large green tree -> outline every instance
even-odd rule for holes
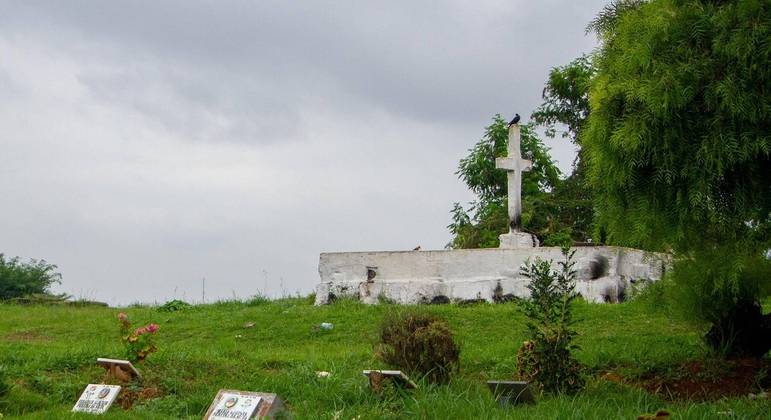
[[[589,176],[594,190],[599,219],[615,242],[655,249],[666,249],[708,238],[724,241],[744,237],[759,225],[768,223],[771,206],[771,60],[771,2],[755,0],[727,1],[658,0],[641,5],[621,15],[617,22],[602,34],[604,42],[595,62],[598,72],[592,84],[589,122],[581,140],[589,166]]]
[[[543,102],[533,113],[531,117],[536,124],[545,128],[545,135],[553,138],[560,134],[562,138],[570,139],[577,148],[577,153],[571,174],[565,179],[556,184],[548,198],[551,217],[557,219],[563,230],[569,232],[572,241],[585,242],[592,236],[593,216],[593,209],[591,189],[587,186],[585,159],[582,158],[583,152],[580,142],[580,134],[585,125],[589,112],[589,87],[595,71],[590,56],[584,55],[563,66],[556,67],[551,70],[542,94]]]
[[[658,250],[673,250],[677,260],[672,278],[684,312],[712,325],[707,342],[730,353],[764,354],[770,342],[757,344],[756,337],[771,337],[770,320],[763,321],[758,300],[769,281],[768,259],[761,255],[769,246],[771,213],[771,2],[766,0],[709,1],[705,0],[655,0],[648,2],[616,2],[592,24],[603,43],[593,62],[597,72],[591,82],[589,118],[580,136],[595,201],[597,224],[605,229],[612,242]]]

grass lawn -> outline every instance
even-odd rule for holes
[[[219,388],[224,388],[278,393],[288,404],[295,418],[345,419],[388,418],[627,418],[666,409],[676,418],[771,418],[771,400],[750,400],[747,396],[705,402],[672,400],[610,377],[634,378],[653,371],[666,376],[691,359],[710,359],[697,331],[635,302],[616,305],[596,305],[579,302],[576,306],[580,349],[576,357],[588,366],[591,374],[586,391],[576,396],[541,397],[536,405],[503,409],[497,406],[483,382],[488,379],[512,379],[517,349],[525,338],[524,319],[514,304],[442,305],[425,308],[448,318],[461,348],[461,373],[446,386],[421,385],[418,391],[383,398],[370,392],[360,370],[368,368],[387,368],[373,358],[373,345],[379,323],[386,311],[400,308],[388,305],[368,306],[346,300],[326,307],[313,307],[307,297],[273,301],[229,302],[199,306],[172,313],[162,313],[151,307],[133,307],[125,309],[136,326],[152,322],[159,323],[158,350],[139,367],[144,376],[143,384],[126,387],[137,399],[128,410],[115,404],[103,418],[200,419]],[[0,305],[0,365],[4,365],[13,388],[0,402],[0,412],[7,418],[93,418],[69,413],[87,383],[100,383],[105,372],[94,364],[97,357],[125,357],[118,337],[117,308],[97,307],[33,306]],[[312,331],[321,321],[334,323],[332,331]],[[317,378],[315,372],[321,370],[332,372],[329,378]],[[255,321],[254,328],[243,328],[244,323]]]

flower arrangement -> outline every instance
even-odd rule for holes
[[[128,358],[133,361],[141,362],[151,353],[158,351],[155,342],[155,336],[160,327],[154,323],[132,330],[132,326],[127,314],[122,312],[117,315],[120,326],[121,340],[125,345]]]

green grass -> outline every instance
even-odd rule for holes
[[[586,391],[576,396],[541,397],[537,405],[504,409],[497,406],[483,383],[488,379],[511,379],[515,368],[515,353],[525,337],[524,321],[515,304],[427,307],[448,319],[461,347],[461,372],[448,386],[431,386],[422,382],[419,390],[385,398],[370,393],[361,369],[385,367],[372,357],[377,328],[386,311],[398,308],[390,305],[368,306],[346,300],[326,307],[313,307],[306,298],[268,302],[211,304],[165,314],[147,306],[124,309],[136,324],[159,323],[158,350],[141,367],[145,386],[158,388],[163,396],[138,402],[129,411],[115,406],[102,418],[200,419],[219,388],[275,392],[285,399],[296,418],[346,419],[387,418],[634,418],[640,414],[667,408],[678,418],[769,418],[770,402],[738,398],[705,403],[685,402],[672,403],[634,387],[590,378]],[[0,361],[14,385],[8,396],[0,399],[0,410],[6,417],[35,418],[93,418],[69,412],[86,383],[101,382],[104,371],[93,363],[97,357],[124,357],[118,338],[116,315],[119,309],[96,307],[32,306],[0,305]],[[642,304],[596,305],[579,302],[576,306],[580,350],[576,356],[595,373],[611,369],[633,375],[654,369],[664,370],[694,358],[707,357],[697,331],[662,314],[652,313]],[[335,324],[332,331],[312,332],[312,327],[324,321]],[[331,378],[316,379],[315,370],[330,371]],[[256,322],[254,329],[241,327],[248,321]]]

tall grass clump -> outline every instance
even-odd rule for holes
[[[438,316],[425,312],[412,310],[404,312],[391,312],[384,320],[380,328],[379,341],[376,351],[376,355],[387,364],[405,371],[412,375],[418,375],[433,383],[449,383],[452,374],[458,370],[460,350],[454,340],[452,332],[447,321]]]
[[[579,348],[573,341],[577,334],[572,327],[574,323],[571,310],[571,304],[578,295],[575,291],[575,274],[573,256],[575,252],[564,248],[565,261],[559,262],[560,270],[552,270],[552,261],[537,258],[521,268],[521,274],[531,280],[527,286],[531,297],[522,302],[522,309],[528,320],[526,324],[530,337],[520,348],[517,355],[518,374],[523,379],[535,382],[547,393],[575,393],[585,385],[581,366],[570,352]]]
[[[11,386],[8,381],[6,370],[5,366],[0,365],[0,400],[4,397],[10,392]]]

